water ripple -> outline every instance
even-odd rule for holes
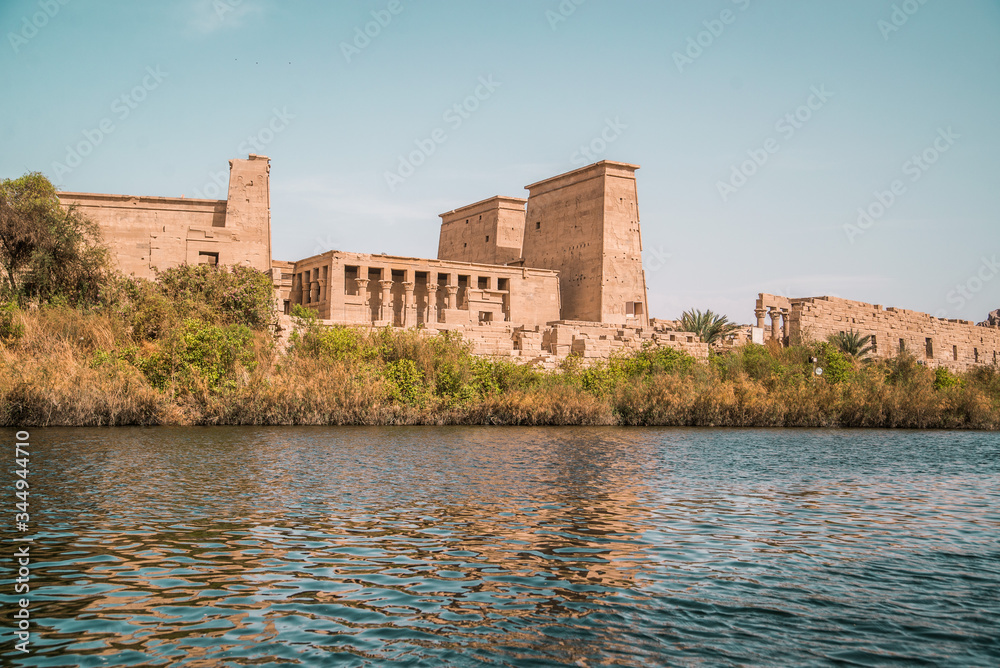
[[[3,655],[20,666],[448,665],[528,666],[533,665],[998,665],[1000,649],[1000,440],[994,434],[785,430],[557,429],[297,429],[54,429],[33,434],[32,507],[38,526],[32,575],[33,653]],[[10,579],[3,581],[4,604],[14,601]]]

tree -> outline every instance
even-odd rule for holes
[[[875,349],[871,344],[872,335],[868,335],[862,336],[861,333],[852,329],[848,332],[839,332],[828,337],[828,341],[840,351],[857,359],[865,359]]]
[[[19,178],[0,181],[0,261],[3,271],[1,289],[9,297],[20,299],[33,298],[44,303],[61,296],[71,303],[92,303],[97,301],[101,287],[108,278],[110,262],[107,250],[100,245],[100,228],[73,208],[66,210],[60,204],[55,188],[44,175],[33,171]]]
[[[681,331],[697,333],[705,343],[712,344],[720,340],[727,335],[739,329],[739,325],[730,323],[727,316],[713,313],[710,309],[703,312],[693,309],[689,311],[684,311],[681,320]]]

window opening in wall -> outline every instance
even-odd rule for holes
[[[959,359],[959,355],[957,345],[953,345],[953,360],[957,361]]]
[[[493,321],[493,313],[486,311],[479,311],[479,323],[489,323]]]
[[[536,230],[539,230],[541,226],[541,222],[536,222],[535,227]]]
[[[470,279],[470,275],[459,275],[457,278],[457,282],[458,290],[456,294],[456,308],[468,310],[468,290]]]
[[[974,348],[974,362],[977,363],[979,362],[979,357],[978,348]]]
[[[358,288],[356,280],[358,278],[359,268],[358,266],[344,266],[344,273],[345,277],[344,292],[345,295],[354,295],[358,294]]]
[[[463,248],[467,248],[467,243],[463,243]]]
[[[905,352],[906,348],[904,339],[900,338],[899,341],[899,352],[901,353]]]
[[[489,235],[487,235],[485,239],[486,242],[488,243],[490,239]]]
[[[283,303],[283,314],[286,315],[290,315],[291,311],[291,305],[290,300],[284,300]]]
[[[509,279],[505,278],[499,278],[498,281],[498,290],[503,291],[509,291]]]
[[[485,290],[489,288],[489,277],[479,276],[478,281],[477,287],[481,290]]]
[[[933,340],[929,337],[925,339],[925,356],[929,359],[933,359],[934,356],[933,351]]]
[[[218,266],[219,262],[219,252],[199,252],[198,257],[198,265],[205,265]]]
[[[876,335],[872,334],[870,340],[871,352],[876,355],[878,351]]]

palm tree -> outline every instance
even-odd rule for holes
[[[739,328],[741,326],[729,322],[727,316],[713,313],[710,309],[703,312],[693,309],[689,311],[684,311],[681,320],[681,331],[697,333],[704,342],[710,345],[721,339]]]
[[[875,348],[871,345],[872,335],[861,336],[861,332],[856,332],[853,328],[848,332],[840,332],[829,336],[828,341],[842,352],[858,359],[865,359]]]

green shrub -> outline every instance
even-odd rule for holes
[[[539,380],[539,373],[527,365],[519,364],[509,360],[498,358],[470,357],[475,388],[479,395],[484,397],[492,395],[497,395],[516,390],[525,391],[535,386]]]
[[[823,344],[822,349],[822,356],[824,359],[824,368],[825,376],[829,382],[836,384],[844,383],[852,378],[854,374],[854,367],[850,360],[844,353],[834,347]]]
[[[696,360],[688,354],[670,347],[655,347],[647,344],[632,356],[623,358],[612,358],[612,364],[622,366],[629,376],[659,373],[685,373],[692,368]]]
[[[182,265],[158,273],[156,281],[164,295],[176,303],[202,302],[218,315],[222,323],[244,325],[252,329],[261,330],[273,323],[273,284],[268,274],[243,265],[232,265],[227,268],[210,265]]]
[[[389,398],[397,402],[405,404],[418,404],[424,400],[426,393],[423,381],[423,375],[413,360],[407,359],[401,359],[388,364],[385,368],[384,374],[389,386]]]
[[[581,383],[584,390],[598,397],[610,396],[626,378],[625,365],[599,362],[582,371],[581,376]]]
[[[213,392],[235,387],[235,372],[241,368],[249,372],[256,367],[251,330],[245,325],[231,325],[221,326],[198,320],[189,319],[156,350],[147,354],[136,354],[134,363],[143,373],[152,386],[162,390],[173,388],[174,393],[184,394],[203,388]]]
[[[15,342],[22,338],[25,330],[23,324],[20,320],[18,306],[16,301],[12,300],[8,302],[0,304],[0,341],[7,344]]]
[[[935,369],[934,376],[934,390],[942,390],[960,385],[962,381],[959,377],[953,374],[945,367],[940,366]]]

